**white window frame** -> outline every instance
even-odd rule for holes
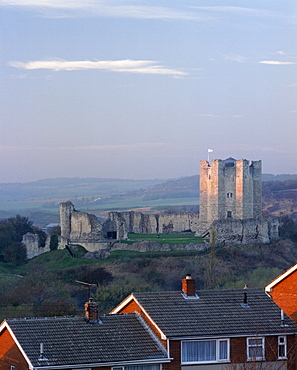
[[[134,365],[118,366],[114,366],[110,369],[113,370],[124,370],[128,368],[128,367],[132,367],[134,366],[138,367],[142,367],[144,368],[150,366],[159,366],[159,370],[162,370],[162,365],[158,363],[154,364],[147,364],[143,365],[139,364],[140,365],[134,364]]]
[[[285,336],[279,336],[278,339],[278,359],[287,359],[287,337]],[[280,347],[283,346],[284,348],[284,356],[280,356]]]
[[[181,364],[198,364],[217,363],[223,363],[230,362],[230,339],[228,338],[218,338],[220,339],[208,338],[210,339],[192,340],[185,340],[181,342]],[[183,361],[183,345],[184,343],[195,342],[203,342],[206,341],[215,341],[216,351],[216,358],[215,360],[203,361],[195,360],[197,361]],[[220,359],[220,342],[227,342],[227,358],[225,359]]]
[[[261,361],[265,360],[265,337],[248,337],[246,341],[247,349],[247,360],[250,361]],[[249,353],[249,349],[252,348],[258,348],[256,347],[261,347],[262,349],[262,356],[254,357],[250,357]],[[251,340],[257,340],[257,341],[261,340],[262,343],[259,345],[252,345],[248,342]]]
[[[11,365],[10,368],[10,370],[15,370],[15,366],[13,365]]]

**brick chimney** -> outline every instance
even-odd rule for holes
[[[192,279],[191,274],[187,274],[185,278],[183,279],[182,280],[182,289],[183,293],[187,295],[188,296],[195,296],[196,294],[195,289],[196,291],[195,284],[195,279]]]
[[[98,323],[99,319],[98,312],[98,304],[94,302],[92,298],[89,298],[88,302],[86,302],[84,306],[85,308],[85,320],[90,323]]]

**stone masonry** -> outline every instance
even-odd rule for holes
[[[39,234],[28,233],[22,236],[22,242],[25,246],[27,251],[27,259],[31,259],[37,256],[46,252],[50,251],[50,237],[47,237],[46,242],[44,247],[40,247],[39,244]]]
[[[216,230],[216,244],[219,246],[228,245],[255,244],[262,243],[266,244],[279,239],[278,229],[279,227],[279,220],[275,217],[265,217],[262,216],[257,218],[244,219],[218,220],[214,221],[211,225],[211,229]]]
[[[79,244],[85,247],[88,251],[92,252],[101,249],[107,248],[110,244],[116,240],[124,240],[128,238],[128,233],[155,234],[164,234],[188,231],[197,232],[198,220],[198,214],[194,213],[189,213],[150,215],[143,214],[139,212],[110,212],[107,220],[101,224],[95,215],[89,214],[85,212],[76,211],[72,203],[69,201],[60,204],[60,214],[61,236],[59,248],[64,248],[68,244]]]
[[[196,232],[198,227],[199,219],[199,215],[196,213],[173,213],[149,214],[143,214],[140,212],[129,211],[127,212],[111,212],[108,217],[113,217],[114,214],[120,215],[124,219],[127,226],[127,233],[154,234],[167,234],[188,231]]]
[[[108,219],[105,224],[101,224],[95,215],[84,212],[76,211],[72,203],[69,201],[60,204],[60,215],[61,235],[59,248],[64,248],[68,244],[79,244],[85,247],[89,251],[94,251],[100,249],[104,249],[111,243],[112,239],[120,240],[127,238],[127,232],[123,221],[120,216],[117,215]]]
[[[216,159],[211,161],[211,165],[205,160],[200,161],[200,202],[199,231],[201,235],[209,228],[213,221],[217,220],[246,219],[256,218],[261,216],[262,208],[262,182],[261,161],[252,161],[251,165],[247,159],[236,160],[232,157],[225,160]]]
[[[268,243],[279,238],[278,230],[279,226],[279,220],[274,217],[262,217],[262,166],[261,161],[253,161],[250,163],[247,159],[236,160],[230,157],[225,160],[216,159],[212,160],[210,165],[206,160],[200,160],[200,206],[199,225],[197,235],[204,236],[209,236],[211,230],[215,230],[217,245],[223,245],[227,244],[231,245],[242,244]]]

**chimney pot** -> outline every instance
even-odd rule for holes
[[[195,279],[192,279],[191,275],[189,274],[187,274],[185,278],[186,279],[182,279],[182,289],[183,293],[187,295],[188,296],[195,296],[196,294]]]
[[[85,318],[87,322],[92,323],[97,323],[99,318],[98,313],[98,304],[94,302],[92,298],[89,298],[88,302],[85,303]]]

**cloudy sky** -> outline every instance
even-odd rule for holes
[[[213,149],[209,159],[233,157],[237,159],[263,160],[263,173],[297,173],[297,4],[296,0],[91,0],[0,0],[0,182],[29,181],[50,177],[102,177],[148,179],[187,176],[199,173],[199,159],[207,159],[209,148]]]

